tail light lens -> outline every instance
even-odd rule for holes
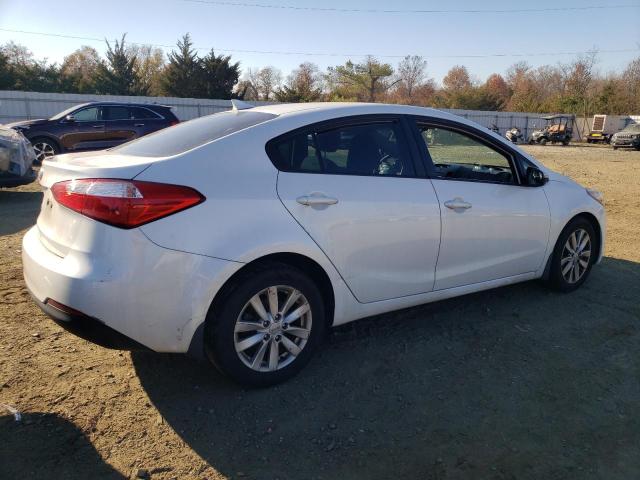
[[[62,205],[85,216],[110,225],[127,229],[134,228],[189,208],[204,201],[205,197],[195,190],[184,186],[130,180],[108,179],[80,179],[58,182],[50,188],[56,201]]]

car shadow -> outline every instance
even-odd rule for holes
[[[21,231],[35,224],[39,213],[42,200],[42,192],[0,189],[0,236],[10,235]]]
[[[87,437],[72,423],[54,414],[34,412],[23,415],[18,423],[12,415],[0,415],[0,479],[53,479],[76,478],[110,479],[117,480],[126,478],[104,462]]]
[[[638,351],[640,347],[640,264],[607,257],[581,289],[570,294],[553,293],[534,281],[364,319],[335,329],[317,356],[295,379],[268,389],[244,389],[220,377],[210,366],[178,355],[132,353],[133,362],[141,383],[159,412],[188,445],[221,474],[240,478],[432,478],[633,478],[640,469],[640,396]]]

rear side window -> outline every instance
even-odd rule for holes
[[[129,107],[130,113],[132,119],[158,119],[161,117],[154,112],[146,108],[136,107]]]
[[[124,106],[103,106],[103,120],[129,120],[129,108]]]
[[[293,172],[375,176],[414,176],[415,174],[406,146],[400,125],[395,122],[382,122],[353,125],[347,125],[335,128],[318,130],[311,129],[271,141],[267,146],[267,153],[278,170]]]
[[[127,155],[157,157],[177,155],[222,137],[275,118],[277,115],[261,112],[253,112],[249,110],[236,112],[225,112],[198,118],[175,126],[163,129],[151,134],[111,149],[110,151]]]

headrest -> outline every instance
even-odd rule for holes
[[[335,152],[339,148],[340,142],[340,130],[330,130],[332,131],[321,132],[316,135],[316,145],[319,150],[326,152]]]

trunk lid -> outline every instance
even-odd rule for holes
[[[88,251],[95,239],[92,234],[96,228],[96,221],[86,217],[59,204],[54,198],[51,192],[51,186],[60,181],[85,178],[105,178],[132,179],[148,167],[156,159],[152,158],[127,156],[101,151],[60,155],[44,162],[39,175],[39,181],[43,189],[43,198],[37,224],[42,244],[51,252],[60,257],[64,257],[70,249],[81,251]]]

